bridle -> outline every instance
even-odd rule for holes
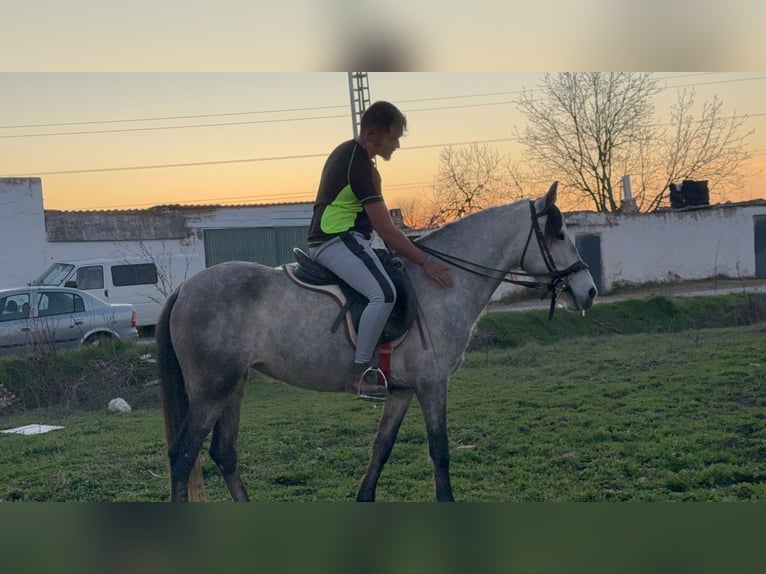
[[[539,225],[539,218],[548,215],[549,209],[547,208],[540,212],[536,212],[534,202],[530,200],[531,220],[531,225],[519,265],[523,270],[525,257],[531,242],[533,232],[548,272],[546,273],[532,273],[524,271],[502,270],[488,267],[447,254],[418,243],[419,248],[427,253],[452,265],[473,274],[493,279],[498,279],[502,282],[513,284],[535,289],[545,289],[541,299],[551,293],[551,302],[548,317],[552,321],[557,299],[562,292],[569,288],[568,283],[569,277],[578,272],[589,269],[588,265],[580,259],[562,270],[558,269],[546,244],[544,234]],[[517,276],[527,277],[533,280],[523,280],[511,279],[506,276],[511,273]]]
[[[524,269],[524,261],[530,242],[533,231],[534,232],[544,261],[549,272],[543,275],[524,272],[522,275],[544,277],[549,279],[547,283],[534,282],[534,287],[545,287],[546,291],[543,295],[543,299],[550,291],[551,295],[551,303],[548,320],[552,319],[556,301],[561,292],[568,288],[568,277],[578,272],[589,269],[588,265],[583,261],[579,259],[564,269],[559,271],[546,244],[544,236],[537,219],[548,214],[549,208],[537,213],[534,206],[534,202],[530,200],[531,217],[532,223],[522,255],[519,266]]]

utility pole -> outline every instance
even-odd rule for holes
[[[362,115],[370,103],[370,96],[368,78],[368,73],[364,72],[348,72],[348,78],[350,102],[351,107],[353,134],[355,140],[359,134],[359,127]]]

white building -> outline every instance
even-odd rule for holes
[[[311,203],[249,206],[163,206],[141,210],[101,211],[63,211],[43,209],[41,182],[39,178],[12,179],[0,177],[0,226],[3,230],[3,239],[0,243],[0,288],[24,284],[36,278],[54,261],[145,256],[154,257],[177,253],[205,262],[206,267],[230,259],[255,260],[274,266],[290,257],[292,246],[305,246],[305,238],[313,207]]]
[[[576,236],[579,244],[587,243],[588,237],[599,252],[588,261],[586,249],[578,245],[583,256],[590,265],[600,259],[600,265],[594,271],[601,274],[601,286],[605,293],[618,286],[654,282],[669,282],[720,277],[739,278],[766,277],[766,200],[685,208],[678,210],[669,209],[648,214],[636,214],[577,212],[566,215],[567,225]]]
[[[38,275],[46,265],[45,216],[43,206],[41,182],[39,178],[0,178],[0,275],[0,288],[14,286]]]
[[[313,212],[311,203],[247,206],[165,206],[142,210],[112,211],[64,211],[44,210],[41,179],[37,178],[0,178],[0,288],[22,284],[34,279],[53,261],[183,253],[204,261],[206,266],[230,259],[255,260],[272,266],[291,259],[292,246],[305,246],[305,234]],[[748,202],[661,211],[647,214],[576,212],[565,214],[567,225],[576,237],[581,254],[590,267],[603,294],[620,285],[722,277],[766,277],[766,200]]]

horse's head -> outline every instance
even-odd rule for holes
[[[590,309],[597,294],[597,289],[586,264],[582,261],[573,238],[566,228],[561,212],[556,205],[557,187],[559,182],[554,182],[547,194],[532,203],[530,213],[531,227],[521,261],[522,268],[527,272],[546,279],[554,297],[563,293],[568,309],[585,310]],[[537,241],[531,241],[533,234]]]

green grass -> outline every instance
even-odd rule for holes
[[[583,317],[561,313],[549,325],[543,312],[498,314],[483,318],[526,329],[526,344],[471,352],[450,383],[448,411],[454,493],[459,501],[741,501],[766,499],[766,323],[757,323],[730,297],[676,301],[632,302],[599,306]],[[36,422],[63,425],[65,429],[38,436],[0,435],[0,501],[155,501],[168,499],[168,479],[160,410],[152,406],[126,414],[53,408],[0,415],[2,429]],[[240,445],[242,475],[255,501],[352,501],[368,460],[370,445],[382,408],[348,396],[306,391],[261,378],[248,387],[243,408]],[[378,487],[378,501],[431,501],[435,494],[423,423],[414,402]],[[206,457],[203,465],[211,501],[230,499],[212,462]],[[715,316],[741,326],[683,329],[679,325],[711,322]],[[597,330],[568,337],[562,321],[579,320],[576,328]],[[561,336],[537,336],[532,327],[540,319],[551,332],[562,328]]]
[[[764,420],[766,357],[760,340],[766,330],[760,326],[656,335],[641,334],[606,338],[584,338],[553,345],[533,345],[506,352],[492,353],[487,361],[473,355],[466,365],[477,369],[483,366],[484,386],[495,399],[485,402],[469,400],[478,421],[488,421],[472,426],[470,434],[484,439],[480,466],[469,470],[484,472],[490,468],[498,481],[506,468],[504,497],[499,491],[497,500],[556,500],[577,501],[762,500],[766,494],[766,425]],[[502,433],[498,416],[489,414],[504,407],[510,415]],[[469,383],[469,369],[459,373],[454,387]],[[484,499],[482,489],[470,488],[469,499]],[[461,442],[460,430],[454,430],[452,439]],[[452,409],[460,408],[460,402],[453,400]]]
[[[557,310],[552,321],[548,321],[546,312],[486,313],[479,321],[478,336],[472,341],[471,348],[475,350],[489,347],[504,348],[525,345],[532,341],[548,343],[580,336],[616,335],[636,333],[660,333],[679,332],[685,330],[748,325],[766,320],[766,295],[737,293],[723,296],[668,299],[662,296],[624,301],[617,303],[596,305],[583,316],[578,313]]]

